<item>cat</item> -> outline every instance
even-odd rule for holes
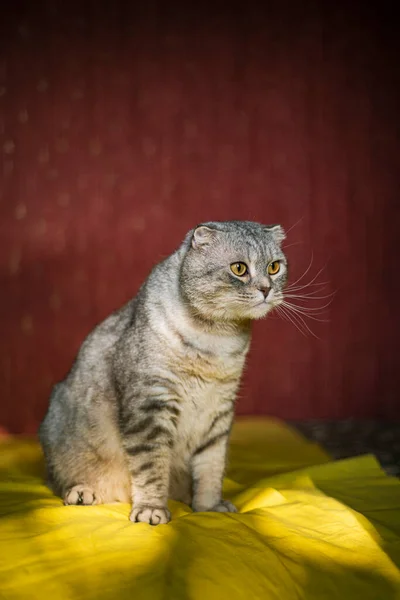
[[[154,268],[134,298],[96,327],[85,340],[66,379],[53,388],[47,413],[39,428],[39,435],[46,461],[49,487],[69,505],[126,502],[132,503],[130,520],[154,525],[167,523],[171,518],[167,505],[168,497],[191,505],[194,511],[236,512],[234,504],[222,499],[222,483],[225,467],[228,441],[234,415],[235,400],[249,346],[252,321],[263,317],[283,301],[283,292],[287,279],[287,261],[281,246],[286,234],[280,225],[269,226],[247,221],[206,222],[191,230],[177,250]]]

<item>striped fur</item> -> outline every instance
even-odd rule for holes
[[[280,247],[284,234],[279,226],[269,227],[247,222],[207,223],[191,231],[177,251],[155,267],[135,298],[96,327],[84,342],[69,374],[52,392],[49,409],[40,429],[40,437],[47,462],[49,485],[68,504],[90,504],[119,501],[132,502],[131,520],[155,524],[166,523],[170,517],[167,507],[168,497],[190,503],[194,510],[235,510],[232,505],[222,500],[221,493],[228,441],[234,413],[234,403],[250,341],[250,321],[265,316],[279,301],[286,278],[286,260]],[[230,265],[239,261],[248,264],[248,275],[242,281],[231,272]],[[273,259],[282,262],[279,276],[267,277],[266,267]],[[260,290],[271,288],[267,300]]]

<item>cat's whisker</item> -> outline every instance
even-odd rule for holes
[[[315,287],[317,292],[318,290],[322,288],[327,286],[329,284],[328,280],[323,282],[311,283],[310,284],[306,283],[299,285],[294,286],[289,284],[290,285],[285,286],[286,291],[287,290],[294,290],[298,291],[303,290],[310,288],[311,288],[312,291]]]
[[[290,313],[293,319],[297,320],[298,324],[300,322],[304,329],[317,339],[320,339],[310,328],[307,324],[302,315],[293,310],[291,306],[281,305],[281,309],[287,311],[287,313],[291,312]]]
[[[284,305],[291,310],[298,312],[311,319],[317,320],[316,317],[325,317],[326,313],[322,311],[316,311],[312,313],[301,311],[302,310],[298,307],[291,305]]]
[[[316,289],[316,293],[320,291],[330,283],[326,281],[326,282],[315,283],[302,285],[300,286],[295,286],[289,285],[285,287],[286,291],[300,291],[305,290],[309,288],[313,288],[316,287],[321,289],[317,290]]]
[[[309,283],[309,285],[314,283],[315,281],[323,271],[325,269],[326,265],[326,263],[316,274],[313,278]]]
[[[300,318],[299,316],[292,312],[292,313],[289,312],[286,307],[281,306],[281,311],[282,309],[283,314],[285,314],[288,320],[305,336],[307,336],[310,332],[313,336],[314,335],[310,328],[306,326],[305,322],[301,319]]]
[[[313,262],[313,253],[312,253],[310,262],[305,272],[294,282],[293,283],[292,285],[295,285],[299,283],[307,274],[310,270],[312,266]]]
[[[315,282],[314,284],[314,279],[316,278],[313,278],[310,282],[306,282],[299,285],[296,282],[290,283],[286,286],[292,288],[297,287],[301,288],[311,286],[319,286],[326,285],[330,282],[329,281]]]
[[[282,319],[290,323],[304,336],[306,336],[306,334],[290,316],[285,312],[284,308],[281,305],[276,307],[278,313]]]
[[[282,246],[283,249],[286,250],[291,247],[294,246],[299,245],[304,243],[302,242],[298,241],[300,242],[294,242],[290,244]]]
[[[318,312],[311,314],[308,312],[301,310],[302,307],[300,307],[285,303],[283,303],[283,306],[296,313],[315,321],[322,322],[329,322],[329,319],[320,319],[315,316],[317,314],[324,314],[319,312]]]
[[[317,273],[310,282],[307,283],[304,287],[315,286],[321,285],[323,284],[315,283],[315,281],[324,269],[325,267],[324,265]],[[287,286],[286,288],[288,291],[293,290],[305,274],[303,274],[303,276],[297,280],[297,281],[292,284]],[[323,285],[326,285],[326,281]],[[297,286],[299,287],[303,287],[304,286]],[[305,273],[307,273],[308,269]]]
[[[299,309],[303,310],[305,312],[312,314],[318,314],[323,312],[327,307],[331,305],[332,301],[322,306],[311,307],[303,305],[297,305],[292,303],[285,300],[283,300],[283,304],[288,306],[292,306]]]
[[[320,296],[316,296],[313,294],[286,294],[285,292],[285,298],[291,298],[304,301],[307,300],[319,300],[328,298],[332,298],[335,294],[337,292],[333,292],[331,293],[326,295]]]
[[[301,223],[304,218],[304,214],[297,222],[288,229],[286,231],[286,235]]]
[[[279,307],[275,307],[276,311],[277,314],[279,318],[283,320],[292,324],[292,323],[283,312],[284,311],[279,310]]]
[[[311,300],[315,300],[329,298],[329,301],[322,305],[318,306],[309,306],[305,304],[294,304],[292,300],[297,300],[301,302],[309,302],[310,298],[304,298],[284,293],[277,296],[276,299],[280,304],[289,307],[293,307],[297,309],[302,311],[303,313],[312,315],[323,314],[326,310],[333,302],[333,293],[325,297],[319,297],[311,298]]]

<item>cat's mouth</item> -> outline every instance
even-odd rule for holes
[[[256,307],[267,306],[273,308],[282,302],[281,298],[275,296],[275,295],[271,294],[270,295],[258,301],[255,305]]]
[[[274,304],[269,300],[267,299],[264,299],[262,300],[255,305],[257,306],[261,306],[270,305]]]
[[[268,299],[264,299],[264,300],[258,302],[257,304],[253,305],[253,310],[262,310],[263,312],[267,311],[268,312],[274,308],[276,308],[275,307],[277,303]]]
[[[267,307],[271,310],[275,308],[281,304],[282,300],[283,299],[277,298],[272,298],[274,299],[268,298],[266,298],[256,304],[255,308]]]

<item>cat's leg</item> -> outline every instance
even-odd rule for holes
[[[126,454],[129,472],[131,476],[132,486],[132,510],[130,516],[131,521],[148,523],[153,525],[164,524],[170,521],[170,513],[167,507],[170,475],[171,455],[176,433],[177,418],[179,414],[178,402],[170,402],[148,399],[138,412],[136,410],[131,422],[125,423],[122,429],[123,446]]]
[[[194,453],[192,461],[193,495],[192,507],[194,511],[199,512],[207,511],[226,512],[237,512],[236,507],[231,503],[222,499],[222,483],[225,469],[227,448],[233,413],[227,413],[218,420],[218,427],[212,429],[204,442]]]
[[[65,383],[57,385],[54,389],[48,411],[40,427],[39,435],[46,460],[48,483],[53,492],[61,497],[66,505],[91,505],[118,501],[129,502],[131,498],[129,479],[123,454],[120,443],[120,435],[112,405],[106,401],[102,401],[101,389],[97,391],[96,397],[97,401],[95,406],[90,404],[91,397],[89,393],[85,396],[79,395],[80,390],[75,390]],[[78,411],[76,397],[81,399]]]
[[[191,473],[186,463],[183,465],[179,463],[179,458],[175,454],[172,466],[171,464],[169,497],[174,500],[184,503],[190,506],[192,499],[192,478]]]

